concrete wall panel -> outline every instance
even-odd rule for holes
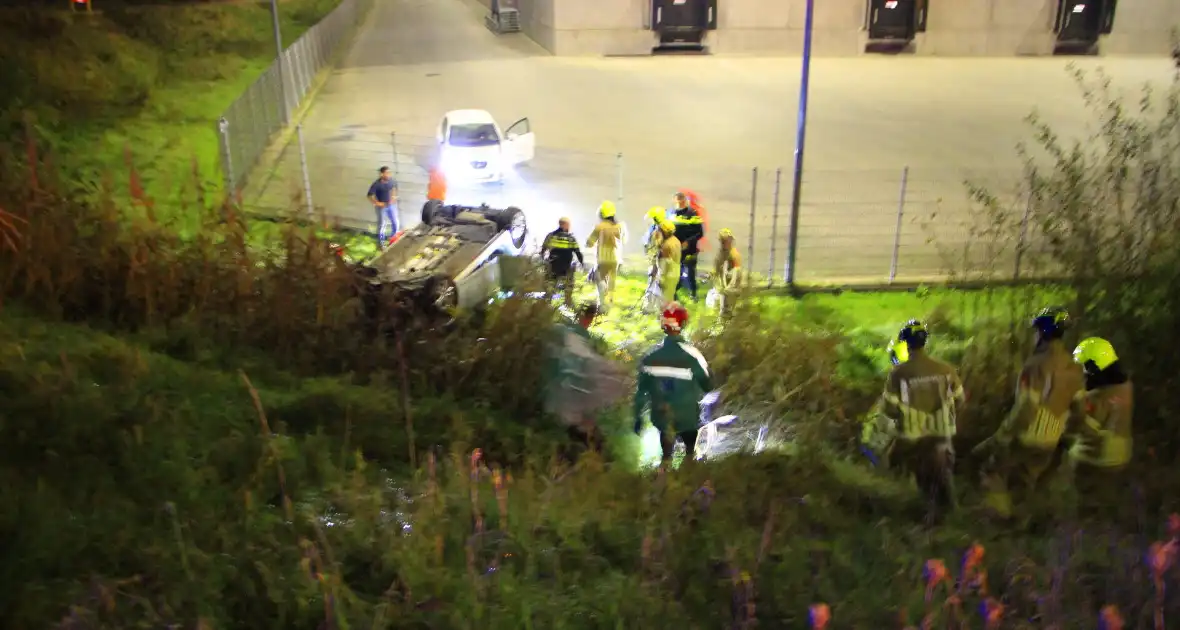
[[[559,30],[591,30],[644,28],[645,18],[649,5],[648,0],[551,0],[557,20],[555,23]]]
[[[718,29],[737,31],[787,29],[795,20],[797,3],[785,1],[760,3],[729,0],[720,2],[718,6]],[[798,22],[802,21],[800,12]]]
[[[1052,55],[1055,39],[1052,29],[1058,0],[931,0],[926,33],[917,35],[913,47],[915,54],[946,56]],[[546,49],[561,55],[619,55],[647,53],[657,43],[654,34],[646,30],[650,0],[519,0],[524,31]],[[706,43],[717,54],[800,54],[802,45],[806,0],[719,0],[718,30],[707,34]],[[1103,38],[1100,49],[1106,54],[1166,54],[1170,49],[1170,29],[1180,25],[1180,0],[1120,0],[1113,33]],[[817,56],[844,56],[862,54],[866,43],[865,18],[867,0],[816,0],[814,52]]]
[[[1105,54],[1167,54],[1171,50],[1173,43],[1170,31],[1174,28],[1180,28],[1180,0],[1120,0],[1111,34],[1104,37],[1099,49]]]

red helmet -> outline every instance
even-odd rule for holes
[[[679,302],[671,302],[665,306],[662,317],[662,326],[665,332],[669,334],[679,334],[688,320],[689,316],[688,312]]]

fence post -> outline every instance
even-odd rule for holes
[[[314,213],[314,206],[312,196],[312,189],[305,146],[303,131],[301,122],[296,127],[298,146],[300,156],[303,181],[308,214],[310,215]]]
[[[396,132],[391,132],[391,141],[393,160],[394,175],[395,179],[400,179],[400,160],[397,139]]]
[[[617,209],[621,210],[623,205],[624,195],[624,172],[623,153],[619,151],[616,155],[616,176],[617,198],[616,203]]]
[[[236,191],[236,185],[229,139],[229,122],[224,116],[218,119],[218,134],[224,172],[224,180],[227,196],[233,196]]]
[[[1019,281],[1021,273],[1022,259],[1026,244],[1028,225],[1033,205],[1034,193],[1030,187],[1025,210],[1021,222],[1021,227],[1015,254],[1014,274],[1013,281]]]
[[[782,168],[776,169],[775,180],[771,241],[771,247],[770,264],[768,274],[768,287],[772,286],[777,252],[777,233],[781,184]]]
[[[758,167],[753,167],[752,172],[752,182],[750,208],[750,216],[748,242],[747,265],[753,264],[754,260],[754,237],[756,228],[755,224],[757,199],[757,192],[759,171]],[[743,273],[744,279],[743,284],[747,286],[750,284],[749,273]]]
[[[893,283],[897,274],[901,236],[903,221],[904,210],[906,203],[909,170],[908,165],[903,168],[900,189],[896,221],[895,236],[892,253],[891,264],[889,275],[889,284]]]
[[[271,0],[270,4],[273,34],[277,51],[276,58],[277,69],[279,73],[279,93],[281,102],[280,111],[280,128],[290,123],[290,103],[288,97],[286,62],[284,58],[284,48],[282,40],[277,0]]]

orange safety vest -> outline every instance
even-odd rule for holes
[[[444,201],[446,194],[446,185],[445,178],[439,169],[432,169],[430,172],[427,193],[428,200]]]

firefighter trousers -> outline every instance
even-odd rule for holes
[[[953,476],[955,454],[950,438],[931,436],[911,440],[899,439],[894,442],[890,456],[891,466],[895,466],[908,475],[913,475],[923,496],[933,510],[952,510],[956,504]]]

